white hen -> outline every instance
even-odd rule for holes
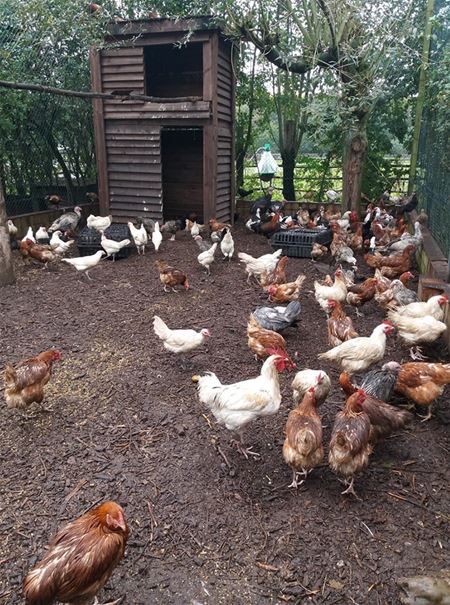
[[[125,239],[118,242],[110,239],[105,236],[103,231],[101,231],[101,245],[107,254],[106,258],[112,256],[114,263],[116,254],[123,248],[127,246],[131,243],[129,239]]]
[[[112,222],[112,215],[105,217],[97,216],[90,214],[87,219],[87,227],[94,229],[98,231],[106,231]]]
[[[430,316],[439,321],[443,320],[445,313],[445,308],[448,303],[448,297],[445,295],[437,295],[432,297],[431,297],[425,302],[414,302],[407,305],[398,307],[395,312],[404,317],[418,318]]]
[[[99,263],[102,257],[106,253],[102,250],[95,252],[95,254],[86,256],[67,259],[62,259],[62,261],[67,263],[73,266],[76,270],[85,274],[88,279],[92,279],[89,275],[89,271]]]
[[[270,254],[266,254],[259,257],[255,258],[248,254],[242,252],[238,253],[239,260],[244,263],[247,274],[247,283],[251,276],[260,277],[264,273],[271,274],[274,270],[282,253],[281,248]]]
[[[75,240],[70,240],[66,242],[59,237],[63,234],[58,230],[52,234],[50,241],[50,246],[55,253],[61,256],[67,252],[73,244]]]
[[[328,312],[329,312],[328,300],[335,300],[339,302],[345,302],[347,295],[347,288],[342,270],[338,269],[335,273],[335,280],[333,285],[331,286],[324,285],[317,281],[314,282],[315,297],[321,308]]]
[[[128,222],[128,227],[132,236],[138,252],[138,254],[145,254],[145,247],[148,242],[148,235],[143,222],[138,230],[132,222]]]
[[[365,370],[382,359],[385,353],[386,341],[386,334],[391,334],[394,330],[393,326],[388,322],[383,322],[374,329],[370,337],[359,337],[348,340],[328,351],[318,355],[318,359],[323,359],[334,362],[344,370],[350,374]]]
[[[305,394],[310,388],[314,388],[314,394],[318,406],[324,402],[328,395],[331,388],[331,382],[329,377],[325,371],[321,370],[304,369],[304,370],[297,372],[292,382],[293,396],[294,403],[297,403],[302,400]]]
[[[8,232],[10,236],[14,236],[17,235],[18,230],[11,219],[7,220]]]
[[[210,266],[214,261],[214,257],[218,244],[214,243],[209,249],[205,251],[200,253],[197,258],[199,264],[206,268],[207,274],[210,275]]]
[[[36,243],[36,240],[34,236],[32,227],[30,226],[28,229],[26,234],[24,238],[23,237],[24,241],[26,239],[30,240],[35,243]]]
[[[239,450],[246,458],[250,455],[256,455],[250,448],[244,448],[242,436],[244,427],[250,422],[260,416],[275,414],[280,409],[281,397],[276,363],[279,358],[276,354],[267,358],[262,366],[260,375],[256,378],[251,379],[228,385],[223,385],[214,373],[209,373],[205,376],[195,377],[198,381],[198,391],[200,401],[208,406],[211,410],[218,423],[223,425],[229,430],[238,432],[240,439]]]
[[[210,337],[210,333],[208,329],[203,329],[198,332],[192,329],[178,329],[174,330],[170,329],[160,317],[155,315],[153,322],[154,333],[162,340],[166,349],[171,352],[178,354],[186,353],[195,349],[204,343],[206,338]]]
[[[152,242],[154,246],[155,250],[155,252],[158,252],[160,246],[163,238],[162,234],[160,230],[159,222],[157,221],[154,226],[154,230],[152,234]]]
[[[43,244],[48,244],[50,238],[47,229],[44,227],[40,226],[35,235],[37,242]]]
[[[225,259],[228,258],[229,262],[234,254],[234,241],[230,230],[226,229],[225,235],[223,237],[220,243],[220,248],[223,255]]]
[[[396,327],[399,335],[405,343],[411,347],[410,354],[412,358],[420,360],[424,359],[419,347],[415,348],[415,345],[426,343],[431,343],[435,341],[443,334],[446,329],[446,324],[430,315],[423,317],[414,317],[402,316],[396,311],[389,311],[388,317]]]

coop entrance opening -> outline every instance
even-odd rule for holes
[[[144,48],[144,55],[146,82],[146,95],[167,98],[173,98],[190,96],[202,98],[203,92],[203,43],[190,43],[179,47],[172,45],[152,45]]]
[[[203,220],[203,128],[186,128],[168,127],[161,130],[161,138],[162,181],[163,201],[163,215],[165,220],[169,220],[182,217],[186,217],[193,213],[197,214],[199,220]]]

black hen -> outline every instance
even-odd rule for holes
[[[381,367],[383,368],[376,370],[372,370],[365,375],[359,388],[363,390],[368,394],[382,401],[387,402],[390,400],[401,366],[396,362],[388,362]]]
[[[405,213],[408,213],[416,209],[418,205],[418,201],[417,194],[413,193],[410,197],[405,200],[400,206],[396,206],[397,214],[397,218],[401,216]]]
[[[314,239],[314,242],[327,247],[328,248],[330,247],[331,243],[333,240],[333,231],[329,225],[326,229],[318,232]]]
[[[253,313],[254,316],[262,327],[269,330],[280,332],[291,326],[294,326],[299,318],[301,311],[301,304],[297,301],[292,301],[285,307],[280,306],[274,307],[257,307]]]

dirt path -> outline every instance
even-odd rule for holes
[[[278,415],[254,422],[245,433],[262,459],[245,461],[230,445],[230,433],[214,424],[214,418],[198,401],[191,375],[211,369],[226,383],[258,375],[260,366],[247,348],[245,330],[248,313],[267,299],[256,285],[246,285],[244,270],[237,262],[213,264],[211,278],[206,278],[196,260],[198,250],[191,238],[179,233],[177,243],[165,241],[158,256],[187,271],[193,289],[178,294],[164,293],[153,265],[155,252],[113,263],[107,260],[92,272],[93,282],[82,281],[72,268],[64,265],[52,271],[24,267],[18,257],[18,284],[0,290],[0,367],[55,345],[64,354],[47,389],[46,405],[54,410],[27,421],[2,403],[0,449],[0,603],[20,604],[22,576],[40,555],[51,534],[62,524],[102,499],[115,499],[124,506],[132,532],[125,559],[115,572],[99,600],[110,600],[123,595],[127,605],[261,605],[265,603],[391,605],[399,603],[394,577],[448,567],[449,533],[449,429],[450,411],[448,390],[430,423],[415,422],[411,429],[388,439],[376,449],[367,471],[355,483],[362,501],[341,495],[342,485],[324,463],[297,492],[287,489],[292,474],[281,458],[284,425],[291,405],[291,374],[281,375],[283,402]],[[298,367],[319,367],[316,354],[327,349],[325,317],[311,294],[313,279],[322,275],[309,260],[289,259],[289,276],[304,272],[308,277],[301,296],[302,318],[298,328],[286,332],[289,353],[298,352]],[[209,328],[213,334],[207,346],[192,357],[192,371],[185,371],[154,337],[151,319],[156,312],[173,327]],[[324,443],[328,444],[334,416],[343,401],[335,368],[323,366],[333,379],[334,390],[323,407]],[[257,255],[271,251],[265,239],[236,230],[237,249]],[[383,317],[373,301],[363,309],[365,317],[354,320],[359,332],[365,336]],[[406,359],[407,351],[396,338],[390,338],[386,359]]]

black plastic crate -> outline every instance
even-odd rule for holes
[[[280,231],[274,234],[271,239],[271,244],[274,249],[282,249],[282,254],[290,257],[309,258],[314,240],[319,232],[319,229],[296,229],[294,230]]]
[[[95,229],[84,227],[80,232],[77,239],[77,245],[80,252],[81,256],[85,256],[94,254],[98,251],[103,249],[101,245],[101,234]],[[125,224],[112,224],[104,231],[106,238],[116,241],[121,241],[125,239],[130,239],[130,245],[124,247],[115,256],[116,259],[127,258],[134,247],[132,243],[133,239],[127,225]]]

